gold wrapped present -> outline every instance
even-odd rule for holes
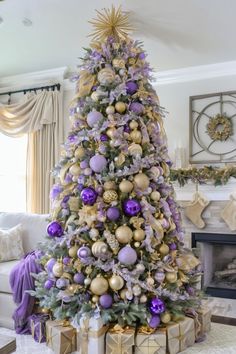
[[[137,354],[166,354],[166,331],[164,330],[153,330],[149,328],[145,327],[140,327],[137,332],[135,340],[135,346],[134,353]]]
[[[192,346],[195,342],[195,329],[194,320],[191,318],[185,317],[184,319],[172,324],[168,325],[166,329],[167,335],[167,347],[168,351],[166,351],[170,354],[176,354],[184,350],[188,347]]]
[[[47,346],[53,350],[55,354],[68,354],[76,350],[76,332],[75,328],[68,324],[70,323],[66,321],[51,321],[51,320],[46,322],[46,334]]]
[[[108,331],[106,337],[106,354],[132,354],[133,350],[134,342],[135,330],[136,329],[128,327],[124,328],[118,325],[116,325]]]
[[[211,311],[209,308],[205,307],[201,307],[201,308],[197,310],[198,317],[198,321],[199,321],[201,326],[200,331],[200,332],[199,336],[203,336],[204,334],[209,332],[211,328]]]

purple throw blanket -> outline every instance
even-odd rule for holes
[[[10,284],[13,294],[13,301],[17,304],[17,308],[13,314],[13,318],[15,323],[15,327],[16,333],[21,334],[30,334],[30,326],[28,318],[32,313],[35,299],[31,295],[26,292],[26,290],[35,290],[34,279],[30,273],[39,273],[41,269],[39,264],[35,262],[38,257],[39,259],[40,252],[35,251],[28,254],[23,258],[21,259],[20,263],[15,266],[11,272],[10,277]]]

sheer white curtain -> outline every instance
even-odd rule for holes
[[[60,146],[63,142],[63,134],[64,132],[62,110],[62,95],[60,91],[45,91],[37,93],[31,93],[23,97],[19,102],[13,104],[0,106],[0,132],[11,137],[16,137],[24,134],[28,134],[27,165],[27,210],[36,213],[48,213],[50,208],[49,198],[49,194],[53,181],[50,173],[59,157],[60,150]]]

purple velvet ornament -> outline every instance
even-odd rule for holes
[[[107,164],[107,162],[106,158],[102,155],[97,154],[91,158],[89,162],[90,167],[93,171],[97,173],[101,173],[105,168]]]
[[[55,282],[51,279],[47,279],[49,280],[46,280],[44,284],[44,288],[47,290],[49,290],[53,287]]]
[[[128,216],[136,216],[141,210],[141,205],[139,201],[135,199],[128,199],[123,202],[123,209],[124,213]]]
[[[119,219],[120,215],[120,210],[116,207],[109,207],[107,210],[106,214],[108,219],[112,221],[115,221]]]
[[[83,285],[84,283],[84,281],[85,277],[83,273],[79,272],[75,274],[73,278],[74,282],[78,284]]]
[[[151,328],[157,328],[160,324],[160,317],[157,315],[153,315],[149,321],[148,324]]]
[[[92,127],[97,124],[102,120],[103,116],[100,112],[96,111],[94,111],[90,112],[87,116],[87,122],[89,126],[89,127],[93,128]]]
[[[141,103],[137,102],[132,102],[129,107],[130,111],[134,112],[135,114],[140,115],[142,114],[144,110],[144,106]]]
[[[86,160],[82,160],[84,161],[81,161],[80,166],[83,170],[84,169],[88,167],[89,165],[87,161]]]
[[[160,298],[154,297],[150,300],[149,307],[149,309],[152,315],[157,315],[163,313],[165,310],[165,306],[164,302]]]
[[[63,234],[63,229],[60,223],[56,221],[52,221],[47,227],[47,232],[50,237],[61,237]]]
[[[91,255],[91,251],[89,247],[85,246],[83,246],[79,248],[77,252],[77,254],[78,258],[83,259],[85,259]]]
[[[82,190],[80,195],[82,200],[85,205],[89,205],[93,206],[96,201],[97,197],[97,192],[91,187],[87,187]]]
[[[133,95],[136,91],[137,93],[138,87],[137,83],[132,81],[128,81],[126,84],[126,88],[127,94]]]
[[[112,296],[108,294],[104,294],[100,296],[99,301],[100,304],[103,308],[107,309],[111,307],[113,302]]]
[[[52,269],[56,262],[57,262],[55,258],[51,258],[51,260],[50,258],[46,264],[47,273],[48,272],[52,272]]]
[[[68,265],[70,263],[71,259],[70,257],[64,257],[63,259],[63,263],[64,265]]]
[[[105,134],[101,134],[100,137],[100,141],[103,142],[107,142],[109,139],[107,135]]]
[[[118,258],[119,262],[123,264],[129,266],[127,265],[132,265],[136,262],[137,258],[137,254],[135,250],[129,246],[125,246],[120,250],[118,254]]]

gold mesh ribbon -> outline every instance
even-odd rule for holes
[[[88,354],[88,350],[89,338],[98,338],[103,335],[105,334],[108,329],[108,326],[104,326],[102,327],[97,331],[89,329],[89,319],[84,319],[83,322],[83,326],[82,326],[78,329],[79,339],[77,342],[77,348],[78,352],[80,349],[81,354]]]
[[[144,334],[148,334],[146,335],[152,334],[157,330],[152,328],[151,328],[147,326],[141,326],[140,328],[139,326],[137,333]]]

